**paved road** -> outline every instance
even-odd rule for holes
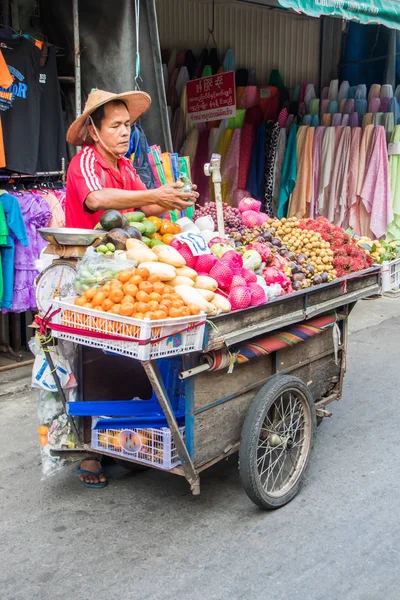
[[[202,476],[202,496],[192,499],[183,479],[152,471],[139,475],[128,474],[117,466],[110,469],[111,484],[104,490],[87,490],[79,485],[71,468],[41,484],[35,432],[35,408],[32,394],[0,400],[0,599],[5,600],[55,600],[59,599],[100,600],[193,600],[286,599],[305,600],[398,600],[400,596],[399,550],[400,546],[400,453],[398,419],[400,377],[399,358],[400,317],[392,317],[373,327],[360,329],[350,336],[350,360],[343,401],[333,406],[334,416],[320,426],[309,471],[300,494],[289,505],[273,513],[261,512],[250,502],[240,486],[235,459],[218,465]],[[373,303],[363,303],[364,313]],[[365,328],[365,316],[357,321]]]

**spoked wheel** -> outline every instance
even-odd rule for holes
[[[316,417],[314,401],[307,387],[300,379],[290,376],[279,376],[266,384],[256,396],[244,422],[239,452],[239,467],[241,480],[246,492],[252,501],[263,509],[276,509],[286,504],[297,494],[308,462],[314,439],[316,426]]]

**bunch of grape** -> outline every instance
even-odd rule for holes
[[[242,227],[241,215],[238,209],[231,206],[226,203],[223,203],[223,210],[224,218],[225,230],[227,234],[237,231]],[[205,216],[211,216],[214,222],[216,229],[217,227],[217,221],[216,202],[208,202],[203,206],[197,207],[194,216],[194,221],[200,217]]]

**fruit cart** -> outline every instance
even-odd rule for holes
[[[49,325],[54,336],[79,343],[81,359],[78,379],[80,383],[78,401],[69,403],[70,418],[85,417],[86,425],[80,450],[113,457],[132,468],[155,467],[186,478],[194,495],[200,494],[200,473],[230,455],[238,452],[241,481],[249,497],[262,509],[275,509],[289,502],[297,494],[309,460],[318,421],[330,414],[326,407],[341,396],[346,363],[348,317],[356,302],[379,291],[380,281],[379,267],[364,271],[273,300],[264,305],[215,317],[206,321],[202,316],[196,326],[181,322],[180,333],[158,330],[158,340],[153,340],[147,353],[142,345],[140,352],[125,338],[121,341],[91,334],[76,336],[57,326],[62,316],[81,313],[89,323],[92,316],[87,309],[67,305],[62,301],[54,303],[53,307],[61,310]],[[120,393],[118,369],[124,374],[125,387],[131,386],[131,393]],[[146,399],[143,388],[151,385]]]

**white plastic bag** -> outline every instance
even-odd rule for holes
[[[48,391],[57,391],[57,387],[51,370],[46,358],[46,352],[50,353],[52,359],[54,364],[55,371],[60,381],[61,387],[66,390],[74,388],[77,384],[76,379],[72,371],[68,360],[59,354],[56,348],[47,348],[45,352],[42,350],[38,352],[35,358],[32,374],[32,387]]]
[[[135,267],[137,263],[127,259],[122,255],[115,254],[109,255],[105,255],[96,251],[93,247],[89,247],[79,264],[76,278],[73,284],[74,289],[76,293],[81,294],[87,289],[91,287],[100,287],[115,278],[121,271],[131,269]]]

